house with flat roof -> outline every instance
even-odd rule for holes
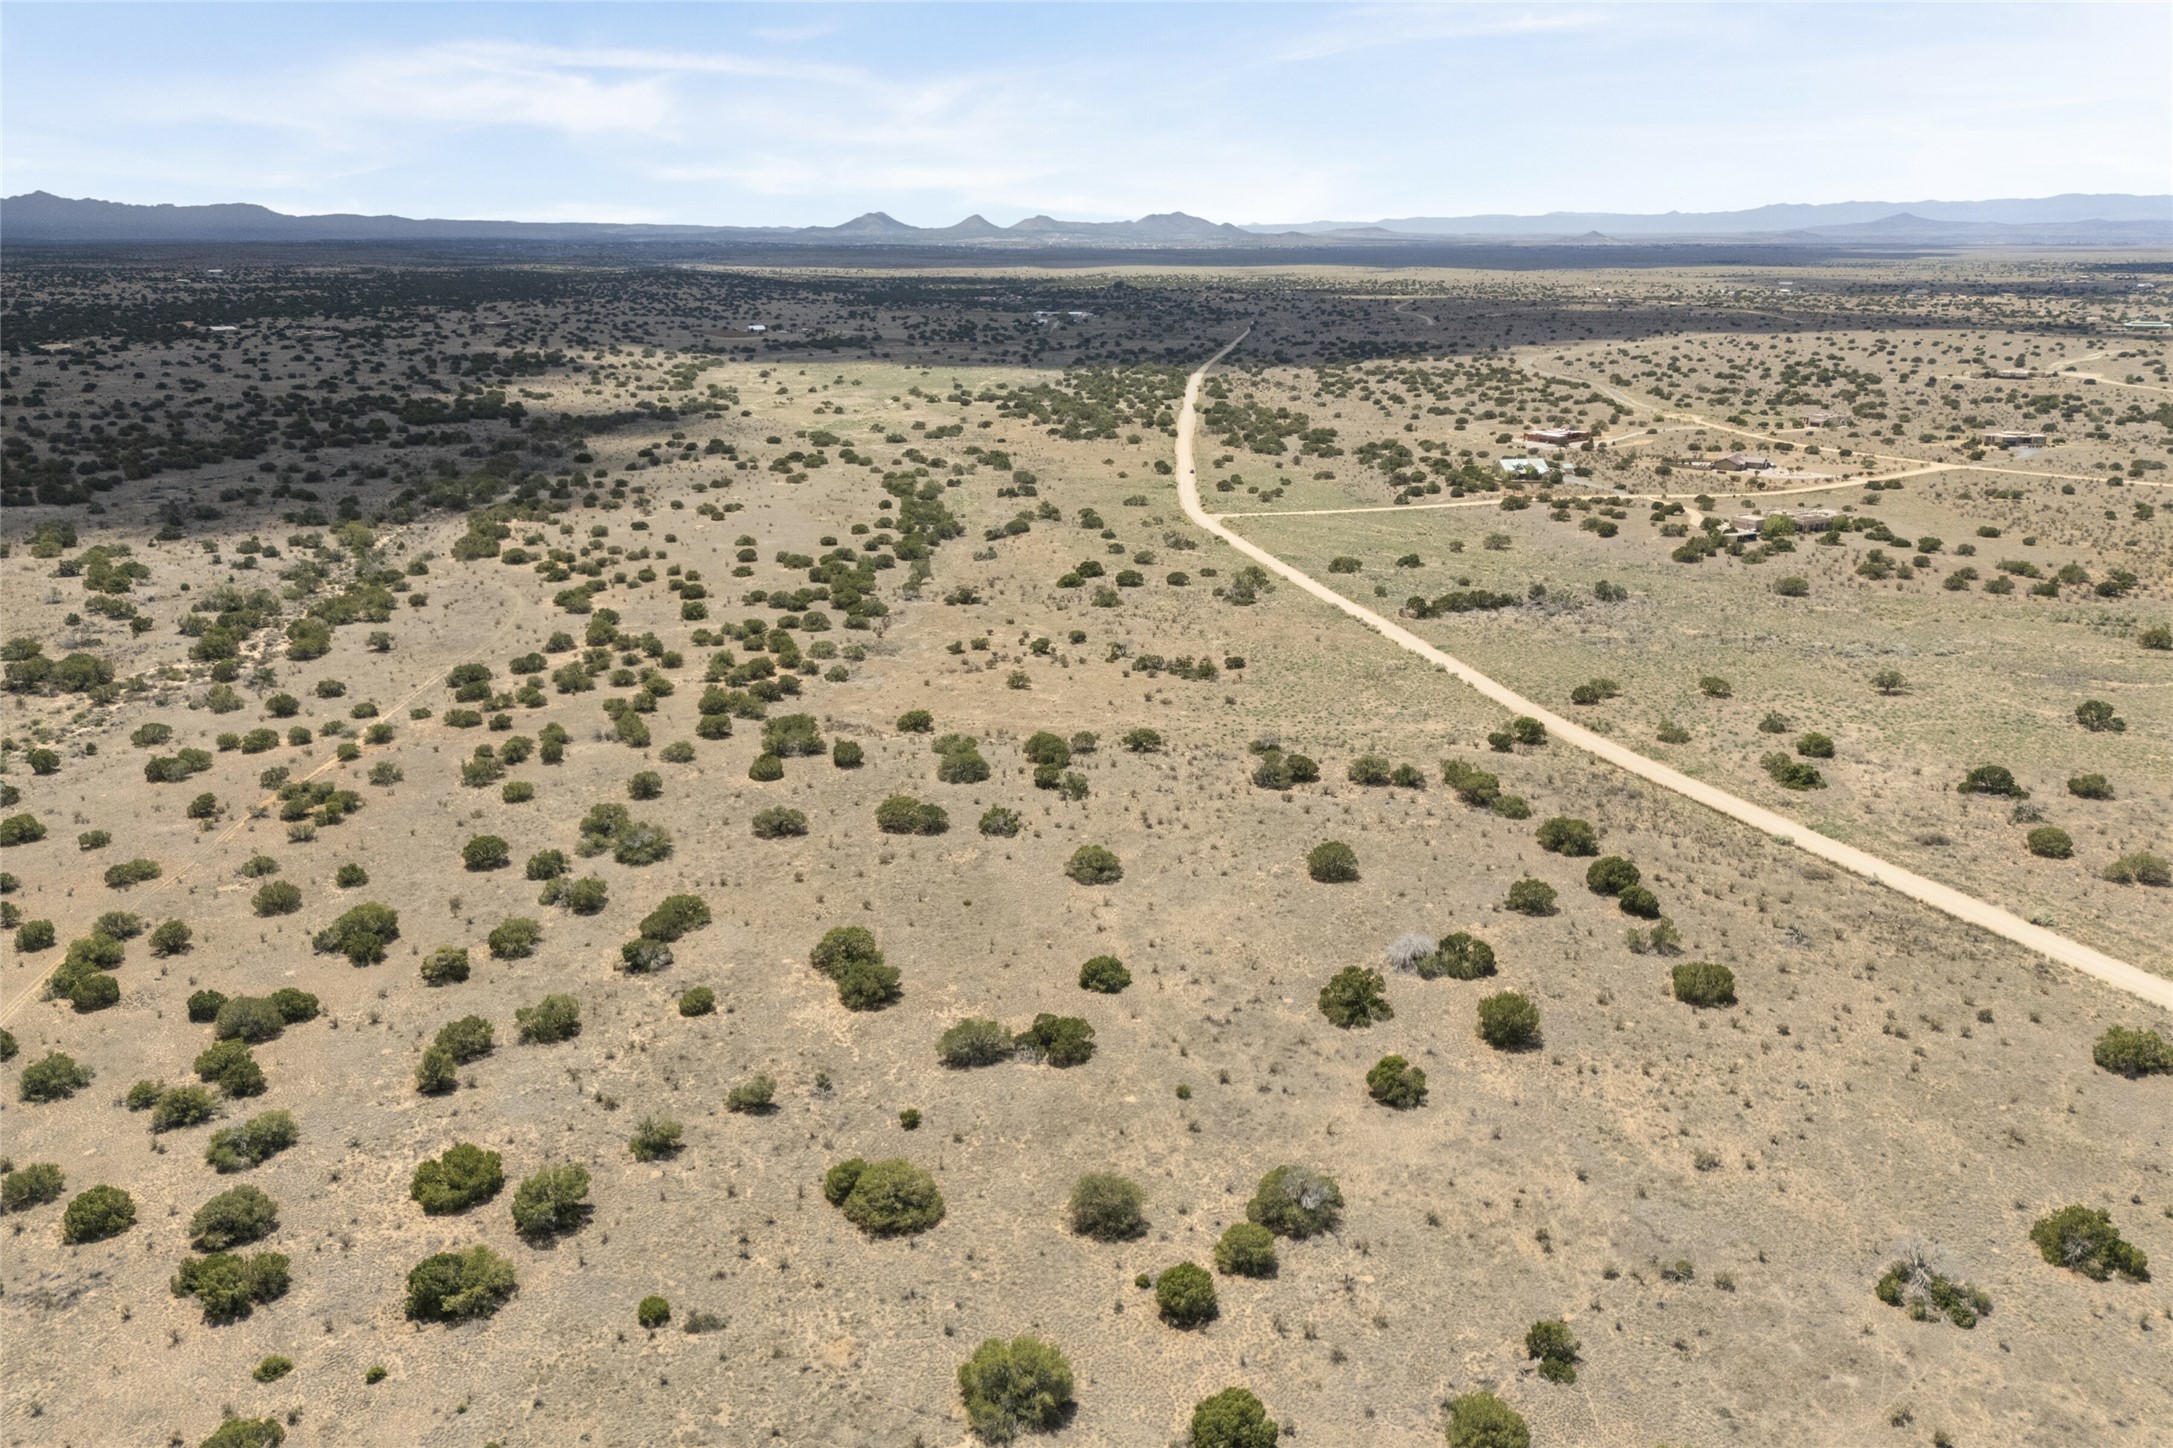
[[[1734,452],[1713,459],[1711,465],[1714,471],[1759,471],[1770,469],[1773,465],[1770,459],[1761,455]]]
[[[1991,447],[2008,448],[2045,446],[2048,435],[2043,432],[1994,430],[1981,433],[1982,444]]]
[[[1526,430],[1522,436],[1525,441],[1551,446],[1566,446],[1587,440],[1593,435],[1588,429],[1564,427]]]
[[[1545,459],[1528,457],[1500,458],[1499,465],[1504,474],[1514,477],[1535,477],[1544,478],[1550,472],[1551,464]]]

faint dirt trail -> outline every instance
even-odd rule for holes
[[[1208,372],[1249,335],[1249,329],[1190,374],[1177,426],[1176,473],[1181,505],[1191,521],[1272,572],[1436,666],[1513,713],[1537,718],[1555,738],[1837,867],[2092,976],[2145,1002],[2173,1012],[2173,980],[2153,974],[1955,889],[1820,834],[1808,826],[1684,774],[1549,711],[1235,533],[1202,506],[1198,492],[1193,443],[1199,391]]]

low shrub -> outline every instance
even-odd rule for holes
[[[1233,1386],[1196,1404],[1190,1421],[1188,1448],[1277,1448],[1280,1429],[1268,1415],[1261,1400],[1245,1388]]]
[[[1327,841],[1313,848],[1306,856],[1307,873],[1314,881],[1322,883],[1349,883],[1360,879],[1357,858],[1350,846],[1340,841]]]
[[[570,1162],[542,1169],[523,1180],[516,1190],[510,1209],[517,1230],[528,1237],[547,1237],[574,1231],[584,1222],[592,1209],[586,1199],[590,1188],[590,1174],[580,1164]]]
[[[1052,1343],[1038,1337],[1022,1336],[1008,1340],[987,1338],[958,1370],[958,1383],[972,1432],[988,1443],[1010,1443],[1022,1432],[1051,1432],[1063,1426],[1073,1408],[1074,1374],[1066,1358]]]
[[[1154,1288],[1157,1306],[1164,1321],[1181,1329],[1190,1329],[1205,1325],[1220,1314],[1213,1278],[1207,1271],[1191,1262],[1182,1262],[1158,1274]]]
[[[1777,751],[1763,755],[1761,765],[1773,780],[1784,788],[1795,791],[1803,791],[1826,788],[1823,777],[1816,767],[1791,758],[1785,753]]]
[[[456,1064],[467,1064],[489,1054],[494,1049],[494,1032],[491,1024],[480,1016],[470,1015],[446,1024],[436,1033],[434,1045],[446,1051]]]
[[[1532,916],[1549,916],[1556,913],[1557,894],[1553,887],[1533,878],[1527,877],[1514,882],[1508,889],[1504,907],[1514,912]]]
[[[411,1270],[407,1277],[406,1316],[412,1320],[456,1322],[492,1316],[517,1290],[517,1276],[512,1262],[480,1243],[462,1252],[445,1252],[428,1257]]]
[[[1530,1448],[1530,1433],[1523,1417],[1492,1393],[1481,1390],[1460,1395],[1450,1400],[1446,1430],[1447,1448]]]
[[[266,1087],[265,1075],[244,1040],[231,1039],[216,1042],[196,1057],[192,1066],[201,1080],[218,1085],[228,1098],[242,1098],[262,1094]]]
[[[812,756],[825,752],[826,747],[820,735],[816,720],[809,714],[800,713],[770,718],[763,723],[762,744],[765,753],[779,757]]]
[[[1891,1264],[1874,1285],[1874,1295],[1887,1305],[1906,1310],[1913,1320],[1932,1323],[1943,1316],[1960,1328],[1971,1329],[1992,1310],[1990,1295],[1968,1283],[1952,1279],[1932,1269],[1919,1253]]]
[[[958,1069],[985,1066],[1009,1059],[1015,1050],[1011,1035],[998,1021],[967,1017],[942,1033],[937,1044],[937,1054],[944,1065]]]
[[[549,994],[532,1006],[515,1009],[515,1020],[520,1042],[532,1044],[547,1044],[560,1042],[578,1035],[582,1028],[579,1003],[574,997],[564,994]]]
[[[2163,887],[2173,882],[2173,865],[2163,857],[2147,851],[2138,851],[2121,857],[2106,868],[2102,877],[2113,883],[2134,884]]]
[[[71,1245],[105,1240],[126,1231],[135,1223],[136,1210],[133,1198],[125,1190],[107,1185],[97,1185],[77,1194],[64,1210],[62,1221],[62,1241]]]
[[[1214,1248],[1213,1256],[1217,1270],[1224,1274],[1258,1278],[1273,1277],[1279,1268],[1273,1233],[1265,1226],[1249,1221],[1233,1224],[1225,1230]]]
[[[751,819],[752,834],[759,839],[771,839],[805,836],[808,832],[807,817],[799,810],[778,806],[758,811]]]
[[[1345,1029],[1370,1027],[1374,1022],[1392,1019],[1394,1012],[1385,995],[1385,979],[1379,971],[1352,965],[1339,970],[1319,992],[1318,1005],[1323,1015],[1335,1025]]]
[[[1397,1110],[1412,1109],[1423,1104],[1428,1090],[1424,1072],[1399,1055],[1383,1056],[1366,1074],[1366,1085],[1369,1096],[1376,1102]]]
[[[425,958],[420,969],[421,977],[428,986],[440,986],[465,982],[471,973],[467,948],[447,945],[436,948]]]
[[[709,1015],[715,1012],[715,994],[710,987],[693,987],[680,994],[677,1005],[681,1017],[692,1018]]]
[[[2111,799],[2114,793],[2106,775],[2089,773],[2071,777],[2067,783],[2068,793],[2079,798],[2098,801]]]
[[[1069,1199],[1070,1228],[1077,1234],[1106,1242],[1132,1239],[1145,1234],[1147,1225],[1143,1215],[1143,1192],[1133,1181],[1113,1173],[1088,1173],[1077,1178]]]
[[[1624,890],[1640,883],[1641,873],[1636,865],[1623,857],[1610,855],[1595,860],[1587,869],[1586,882],[1588,889],[1598,895],[1617,896]]]
[[[629,1149],[636,1160],[645,1162],[669,1157],[677,1153],[683,1146],[683,1126],[670,1118],[650,1116],[643,1119],[629,1140]]]
[[[996,806],[989,809],[980,817],[979,832],[986,837],[1006,838],[1015,837],[1021,830],[1023,823],[1021,816],[1017,812],[1004,807]]]
[[[544,933],[540,923],[529,917],[510,917],[491,930],[485,939],[491,955],[497,959],[519,959],[532,956]]]
[[[124,889],[159,878],[163,869],[157,862],[144,858],[138,858],[111,866],[105,871],[104,881],[109,888]]]
[[[1245,1208],[1247,1220],[1275,1234],[1300,1240],[1334,1229],[1344,1204],[1337,1182],[1325,1174],[1295,1165],[1282,1165],[1265,1174]]]
[[[261,917],[276,917],[294,913],[299,910],[303,902],[302,892],[296,885],[282,881],[271,881],[259,888],[252,897],[251,903],[254,913]]]
[[[2114,1026],[2105,1031],[2093,1046],[2093,1059],[2100,1068],[2134,1079],[2147,1075],[2173,1073],[2173,1045],[2155,1031]]]
[[[168,1284],[174,1297],[196,1297],[206,1322],[217,1326],[249,1317],[257,1305],[278,1299],[290,1289],[291,1263],[285,1254],[270,1252],[248,1255],[217,1252],[185,1261]]]
[[[640,1327],[650,1330],[661,1328],[670,1321],[671,1311],[668,1301],[663,1296],[653,1295],[642,1298],[637,1307],[637,1322]]]
[[[2031,1229],[2030,1238],[2048,1264],[2067,1268],[2102,1283],[2115,1274],[2132,1281],[2149,1281],[2146,1254],[2122,1239],[2106,1211],[2073,1204],[2038,1220]]]
[[[860,767],[865,761],[864,747],[857,742],[840,738],[835,741],[832,748],[832,758],[834,767],[841,769],[851,769]]]
[[[1528,1359],[1537,1361],[1539,1374],[1548,1381],[1566,1385],[1575,1382],[1581,1345],[1563,1320],[1554,1319],[1535,1321],[1527,1331],[1525,1346]]]
[[[219,1113],[211,1093],[202,1086],[185,1086],[163,1091],[150,1109],[150,1128],[155,1134],[204,1123]]]
[[[2018,785],[2012,772],[2002,765],[1986,764],[1971,768],[1957,787],[1958,792],[2020,798],[2027,798],[2029,793]]]
[[[292,1114],[283,1110],[271,1110],[250,1118],[239,1126],[222,1129],[213,1133],[207,1145],[206,1160],[216,1171],[225,1174],[254,1167],[295,1143],[300,1135]]]
[[[285,1440],[285,1430],[275,1418],[245,1419],[236,1417],[227,1419],[201,1444],[199,1448],[278,1448]]]
[[[1039,1060],[1059,1069],[1085,1063],[1093,1056],[1095,1029],[1082,1018],[1057,1016],[1051,1013],[1038,1013],[1028,1028],[1013,1038],[1017,1052],[1030,1060]]]
[[[739,1114],[763,1114],[772,1109],[776,1088],[775,1080],[767,1074],[758,1074],[731,1088],[726,1097],[727,1109]]]
[[[593,915],[601,912],[608,902],[608,885],[599,877],[585,877],[580,879],[556,882],[561,887],[555,891],[555,899],[577,915]],[[545,895],[553,895],[553,891],[547,886]]]
[[[1579,819],[1558,816],[1545,821],[1537,830],[1536,837],[1541,847],[1549,852],[1570,856],[1597,856],[1599,848],[1596,834],[1589,822]]]
[[[2073,857],[2073,839],[2065,830],[2048,825],[2031,829],[2025,838],[2026,847],[2033,856],[2051,859],[2065,859]]]
[[[54,1052],[24,1067],[19,1078],[18,1088],[20,1099],[26,1102],[41,1103],[68,1099],[77,1090],[89,1085],[95,1074],[92,1068],[81,1065],[66,1053]]]
[[[1080,988],[1099,993],[1112,994],[1120,992],[1132,982],[1131,974],[1116,957],[1104,955],[1092,958],[1082,965],[1079,976]]]
[[[640,934],[647,939],[669,942],[711,924],[712,916],[710,909],[700,896],[689,894],[676,894],[665,897],[640,923]]]
[[[878,829],[887,834],[932,836],[945,833],[949,827],[947,812],[937,805],[924,803],[911,795],[895,794],[885,799],[876,809],[875,818]]]
[[[1653,892],[1641,885],[1632,885],[1622,891],[1618,898],[1618,906],[1623,913],[1641,919],[1658,919],[1661,914],[1660,902]]]
[[[276,1230],[279,1224],[277,1204],[270,1196],[254,1186],[241,1185],[217,1194],[205,1202],[192,1217],[189,1228],[191,1244],[201,1251],[218,1251],[256,1241]]]
[[[873,1236],[917,1234],[941,1222],[945,1209],[940,1191],[928,1173],[902,1159],[888,1159],[866,1164],[856,1159],[833,1168],[824,1181],[825,1196],[855,1225]]]
[[[1431,952],[1419,958],[1412,968],[1421,978],[1429,980],[1444,977],[1467,981],[1493,976],[1496,972],[1496,954],[1486,942],[1466,932],[1456,932],[1441,939]]]
[[[354,965],[374,964],[383,960],[387,946],[399,938],[398,915],[395,910],[375,902],[367,902],[351,908],[313,938],[314,948],[320,953],[337,953],[346,955]]]
[[[1082,845],[1074,852],[1065,866],[1064,873],[1076,883],[1091,886],[1114,884],[1123,878],[1123,868],[1117,856],[1106,848],[1098,845]]]
[[[18,1212],[58,1200],[65,1190],[65,1178],[62,1169],[54,1163],[33,1163],[10,1171],[0,1178],[0,1211]]]
[[[238,996],[229,999],[221,1006],[214,1020],[214,1034],[217,1039],[238,1039],[255,1044],[275,1039],[282,1034],[287,1023],[284,1015],[269,998]]]
[[[1730,967],[1710,962],[1688,962],[1671,967],[1671,989],[1677,1000],[1698,1007],[1716,1007],[1732,1005],[1736,1002],[1735,977]]]
[[[1478,1004],[1478,1035],[1490,1046],[1501,1051],[1518,1051],[1532,1048],[1539,1043],[1540,1022],[1537,1008],[1526,996],[1516,992],[1504,992],[1481,999]]]

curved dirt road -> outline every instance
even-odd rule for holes
[[[1279,576],[1380,633],[1390,641],[1432,663],[1511,712],[1539,719],[1555,738],[1827,862],[2094,977],[2143,1001],[2173,1012],[2173,980],[2154,975],[1957,890],[1822,835],[1800,823],[1686,775],[1547,710],[1239,536],[1203,508],[1197,489],[1193,442],[1199,392],[1207,373],[1250,333],[1231,342],[1190,375],[1177,425],[1176,474],[1182,507],[1191,521]]]

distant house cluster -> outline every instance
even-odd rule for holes
[[[1837,515],[1832,509],[1803,509],[1798,510],[1777,510],[1769,513],[1749,512],[1736,515],[1728,520],[1724,535],[1733,541],[1747,541],[1760,537],[1769,520],[1787,519],[1798,532],[1824,532],[1831,528]]]

